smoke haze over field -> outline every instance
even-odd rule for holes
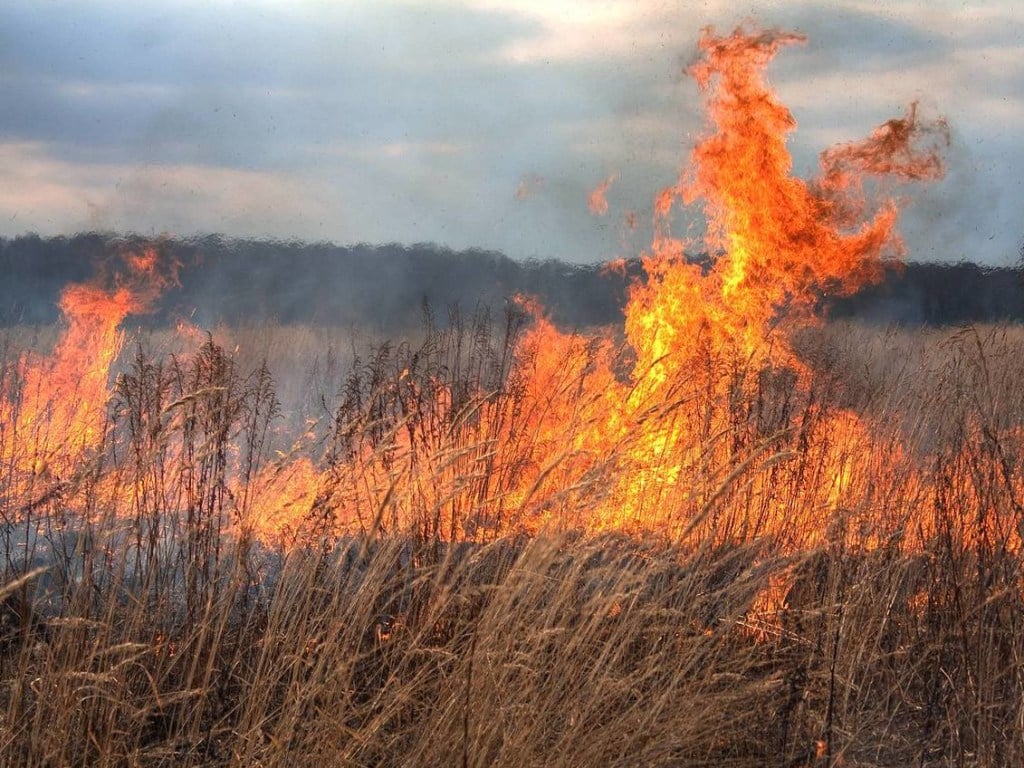
[[[1005,264],[1017,258],[1022,234],[1024,155],[1024,15],[1015,2],[889,2],[882,7],[846,0],[821,5],[807,2],[706,3],[617,0],[563,5],[519,0],[378,0],[362,2],[134,3],[94,2],[4,3],[0,9],[0,235],[106,230],[363,242],[423,242],[588,263],[635,254],[650,242],[651,196],[672,179],[704,122],[695,84],[681,74],[704,24],[727,29],[747,18],[807,33],[808,45],[784,52],[768,74],[800,125],[791,142],[798,171],[813,171],[818,152],[834,142],[856,139],[918,98],[925,113],[947,115],[953,131],[947,180],[915,193],[902,225],[912,259]],[[588,194],[613,174],[606,217],[588,212]],[[640,227],[626,224],[635,209]]]

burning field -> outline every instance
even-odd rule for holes
[[[534,299],[516,296],[506,316],[428,321],[419,342],[376,345],[323,385],[318,408],[299,413],[280,405],[280,359],[245,365],[229,332],[178,327],[175,354],[158,354],[122,329],[127,317],[147,313],[181,270],[159,247],[112,253],[94,281],[65,288],[60,336],[48,351],[8,344],[0,374],[0,481],[5,579],[0,656],[0,763],[7,765],[425,765],[1006,766],[1024,762],[1024,594],[1021,581],[1024,335],[1016,328],[884,332],[820,319],[821,296],[851,294],[896,267],[904,249],[896,229],[900,203],[914,187],[941,177],[949,129],[911,106],[862,141],[825,149],[815,179],[796,178],[786,142],[796,122],[765,81],[766,67],[798,34],[742,30],[723,36],[707,30],[690,71],[704,95],[708,124],[676,183],[656,195],[654,233],[618,327],[573,334],[558,328]],[[701,206],[708,224],[698,242],[672,231],[684,206]],[[605,215],[611,176],[591,196],[591,209]]]

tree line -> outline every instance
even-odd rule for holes
[[[425,304],[439,310],[456,305],[473,308],[477,303],[499,311],[511,295],[524,294],[536,297],[560,326],[581,328],[618,322],[630,282],[643,277],[638,261],[628,261],[622,269],[610,270],[602,265],[575,265],[552,259],[516,261],[499,252],[480,249],[454,250],[433,244],[344,245],[270,240],[230,239],[217,236],[194,238],[152,238],[85,233],[67,237],[22,236],[0,240],[0,325],[52,323],[59,317],[57,302],[65,284],[99,278],[113,280],[117,257],[146,246],[157,249],[166,265],[177,265],[178,282],[166,291],[153,314],[139,321],[156,325],[186,318],[199,325],[271,322],[358,326],[384,332],[408,329],[421,321]],[[988,268],[963,261],[955,264],[911,263],[887,273],[885,280],[848,297],[821,296],[820,311],[836,317],[855,317],[874,322],[931,325],[1024,320],[1024,283],[1019,268]]]

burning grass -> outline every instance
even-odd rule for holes
[[[9,763],[107,765],[299,764],[628,765],[1007,765],[1022,760],[1021,506],[1024,396],[1019,387],[1019,329],[970,329],[940,337],[816,324],[812,311],[820,290],[849,291],[873,279],[900,250],[894,200],[868,194],[882,178],[928,179],[940,174],[945,124],[921,122],[913,108],[863,141],[825,151],[819,180],[793,179],[784,137],[796,124],[764,82],[763,69],[793,35],[739,30],[727,37],[705,33],[693,73],[707,94],[710,127],[680,181],[657,197],[655,242],[642,260],[646,278],[632,287],[621,333],[566,334],[522,297],[501,318],[453,313],[443,325],[428,313],[420,341],[362,350],[343,371],[331,355],[300,379],[319,391],[284,409],[275,381],[293,381],[299,334],[264,330],[260,339],[270,358],[245,360],[251,345],[186,330],[181,353],[156,354],[125,347],[120,321],[149,302],[162,274],[159,251],[122,254],[122,270],[65,293],[66,326],[49,355],[20,351],[4,364],[0,391],[0,491],[5,569],[0,756]],[[692,264],[671,232],[671,207],[698,199],[706,204],[710,263]]]
[[[743,408],[745,430],[722,437],[740,450],[728,472],[676,484],[660,496],[687,526],[602,533],[581,523],[604,503],[614,459],[558,498],[544,498],[548,527],[530,534],[538,511],[520,503],[499,522],[482,518],[480,481],[464,469],[487,461],[488,451],[467,441],[422,459],[433,471],[430,488],[414,487],[396,444],[404,416],[387,394],[406,384],[413,355],[437,377],[442,370],[475,380],[496,360],[477,319],[414,350],[378,348],[347,377],[334,420],[320,428],[326,456],[338,462],[301,506],[304,527],[263,538],[253,519],[267,478],[291,465],[273,451],[274,398],[266,370],[288,368],[289,354],[243,375],[232,356],[212,343],[168,363],[125,354],[103,444],[72,477],[35,477],[20,487],[16,471],[4,472],[5,557],[1,762],[15,764],[146,765],[274,764],[685,765],[1007,765],[1020,759],[1022,616],[1018,520],[1021,330],[1014,328],[890,332],[837,323],[804,333],[796,346],[814,376],[808,391],[798,392],[794,376],[773,375]],[[785,423],[792,426],[849,408],[876,426],[856,444],[843,488],[827,490],[832,451],[774,436],[787,400]],[[824,526],[810,544],[801,528],[737,526],[766,508],[765,473],[775,473],[770,500],[803,522],[811,508]],[[379,504],[339,539],[330,516],[358,481]],[[455,430],[463,421],[445,407],[423,434]]]

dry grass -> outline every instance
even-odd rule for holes
[[[1024,420],[1024,330],[882,331],[835,323],[804,334],[798,348],[814,370],[813,409],[852,407],[876,424],[870,460],[853,468],[849,487],[812,550],[793,550],[782,536],[739,534],[717,544],[708,535],[594,534],[570,524],[533,536],[517,535],[512,524],[472,542],[451,539],[434,519],[439,499],[459,498],[443,509],[471,518],[496,495],[480,496],[457,457],[436,462],[434,487],[414,493],[388,486],[388,423],[405,425],[381,385],[408,370],[414,351],[399,346],[354,360],[326,357],[332,332],[314,328],[221,331],[196,354],[168,356],[170,340],[154,333],[146,353],[127,352],[111,410],[108,443],[85,458],[75,476],[25,484],[12,462],[0,474],[6,571],[0,644],[0,765],[321,765],[1007,766],[1024,762],[1024,613],[1019,542],[1020,429]],[[308,439],[337,463],[336,488],[321,494],[310,515],[330,515],[330,499],[355,479],[379,484],[377,523],[338,539],[314,537],[284,553],[223,532],[249,512],[248,482],[291,435],[279,435],[278,401],[288,399],[306,420],[318,406],[331,415]],[[467,393],[502,380],[508,336],[469,325],[416,359],[429,376],[447,375]],[[688,511],[696,502],[720,523],[761,507],[758,485],[718,478],[715,492],[695,499],[686,479],[660,501]],[[820,502],[818,452],[792,444],[801,460],[779,468],[772,502],[795,511]],[[580,522],[615,466],[612,459],[561,500]],[[926,505],[935,528],[913,547],[909,522]],[[357,467],[338,458],[355,443],[371,447],[370,458]],[[804,401],[785,412],[785,421],[800,424],[812,407]],[[415,526],[386,525],[395,507]],[[276,397],[272,379],[294,389]]]

